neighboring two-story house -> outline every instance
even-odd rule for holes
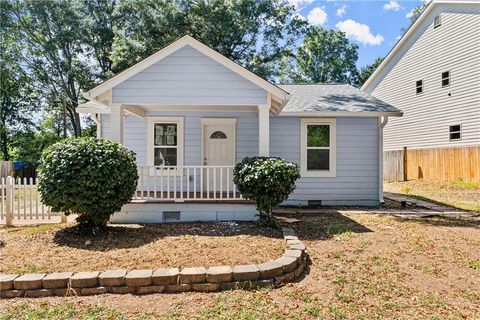
[[[406,147],[408,151],[408,178],[457,179],[480,181],[480,1],[461,1],[433,0],[398,42],[377,69],[362,87],[363,91],[403,111],[404,117],[390,119],[384,130],[384,151],[400,150]]]

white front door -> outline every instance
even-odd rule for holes
[[[203,164],[207,166],[230,166],[235,164],[235,152],[234,148],[235,142],[235,126],[231,124],[206,124],[203,128],[204,132],[203,153]],[[233,170],[225,168],[210,168],[205,170],[204,175],[204,186],[207,191],[222,191],[224,192],[233,190]]]

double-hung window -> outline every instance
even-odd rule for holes
[[[183,166],[183,117],[150,117],[148,121],[148,162],[150,166],[167,167]]]
[[[301,120],[301,175],[304,177],[336,177],[336,119],[312,119],[308,118]]]
[[[423,80],[420,80],[416,81],[416,94],[420,94],[423,93]]]
[[[461,140],[461,125],[452,125],[450,126],[449,127],[449,140],[452,141],[456,141]]]
[[[441,79],[442,87],[446,87],[450,85],[450,71],[446,71],[441,73]]]

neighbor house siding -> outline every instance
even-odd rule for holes
[[[172,54],[114,87],[112,91],[113,103],[184,105],[253,105],[264,104],[268,101],[266,91],[212,59],[201,53],[190,46],[185,46]]]
[[[201,141],[202,137],[201,124],[201,118],[237,118],[236,131],[236,162],[239,162],[243,157],[258,155],[258,116],[256,112],[218,112],[214,111],[208,112],[172,112],[148,111],[145,116],[184,117],[184,165],[202,165],[201,156]],[[142,165],[147,165],[147,118],[143,119],[133,116],[127,116],[124,125],[124,145],[137,154],[137,164]],[[102,115],[102,137],[110,138],[110,120],[109,115]]]
[[[296,184],[296,189],[290,197],[290,201],[300,200],[300,204],[305,200],[322,200],[322,204],[361,204],[370,205],[378,203],[378,118],[348,117],[337,117],[336,122],[337,143],[336,150],[336,177],[309,177],[301,178]],[[300,117],[277,117],[270,120],[270,155],[280,157],[296,163],[300,164]]]
[[[403,147],[418,148],[471,146],[480,144],[480,43],[479,39],[480,25],[480,6],[472,4],[439,4],[428,16],[398,52],[394,60],[390,62],[373,82],[365,90],[377,98],[402,110],[405,116],[399,118],[391,118],[384,131],[384,150],[397,150]],[[458,141],[449,141],[449,125],[462,125],[462,139]],[[450,86],[441,88],[441,73],[445,71],[450,71]],[[423,93],[416,95],[415,84],[416,80],[423,80]],[[433,29],[433,18],[441,13],[441,26]]]

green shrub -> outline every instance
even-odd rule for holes
[[[49,206],[56,212],[63,212],[67,215],[72,214],[78,214],[77,222],[83,227],[95,232],[104,227],[112,214],[120,210],[125,203],[129,202],[136,189],[138,177],[134,152],[128,150],[118,143],[103,139],[91,138],[77,138],[62,141],[51,146],[45,150],[40,161],[39,176],[39,189],[44,203]]]
[[[259,212],[260,222],[269,225],[275,225],[274,221],[272,217],[272,209],[287,199],[295,188],[295,181],[300,178],[299,170],[297,165],[276,157],[247,157],[237,164],[234,170],[234,182],[244,198],[256,201],[256,207]]]

